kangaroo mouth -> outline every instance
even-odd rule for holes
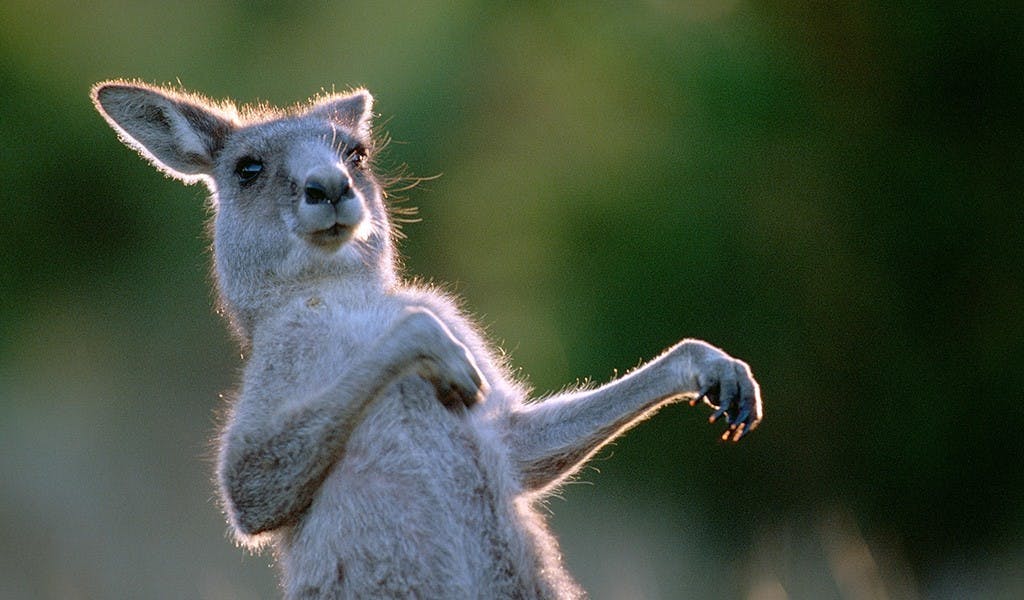
[[[336,248],[351,238],[353,231],[352,227],[338,223],[336,223],[330,227],[323,229],[314,231],[308,234],[308,239],[315,245],[327,248]]]

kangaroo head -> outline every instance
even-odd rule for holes
[[[166,174],[187,183],[203,180],[211,191],[215,273],[223,306],[243,341],[262,312],[296,291],[334,281],[389,286],[394,278],[392,230],[380,187],[369,166],[373,148],[370,129],[372,96],[364,90],[326,96],[288,110],[239,108],[229,103],[218,103],[190,94],[141,84],[116,81],[97,84],[91,92],[97,108],[128,146],[134,148]]]

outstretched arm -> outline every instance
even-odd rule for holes
[[[223,435],[218,470],[222,493],[227,502],[232,523],[241,535],[253,535],[280,527],[307,508],[330,468],[343,453],[346,442],[367,408],[385,387],[397,377],[414,370],[433,384],[440,400],[450,407],[468,406],[478,401],[486,391],[486,386],[467,350],[431,312],[417,309],[411,311],[369,350],[346,366],[346,370],[328,390],[284,413],[252,414],[237,409]]]
[[[703,342],[688,339],[673,347],[656,359],[621,378],[599,388],[567,393],[524,407],[511,415],[508,438],[513,460],[520,470],[524,487],[532,491],[541,490],[557,484],[573,473],[600,448],[669,402],[688,397],[692,405],[704,398],[716,408],[709,421],[714,422],[724,415],[730,425],[722,438],[737,441],[758,426],[763,414],[758,386],[746,364]]]

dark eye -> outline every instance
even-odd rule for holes
[[[363,167],[368,155],[368,150],[363,144],[357,144],[348,150],[347,159],[349,161],[354,165],[358,167]]]
[[[263,163],[257,159],[250,157],[245,157],[239,161],[236,167],[235,172],[238,177],[241,184],[248,184],[255,180],[263,170]]]

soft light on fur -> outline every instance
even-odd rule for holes
[[[366,90],[324,95],[286,110],[241,108],[184,92],[128,81],[98,83],[91,92],[97,108],[123,140],[162,171],[185,182],[206,181],[213,195],[214,272],[224,311],[249,353],[240,389],[219,439],[218,479],[227,517],[239,541],[248,547],[270,544],[276,552],[286,598],[574,598],[584,594],[563,567],[560,551],[534,506],[606,444],[671,400],[705,401],[715,408],[711,421],[724,416],[729,424],[722,438],[736,441],[754,429],[763,417],[759,390],[746,364],[701,341],[685,340],[642,367],[602,387],[573,390],[533,403],[476,327],[445,294],[401,279],[396,268],[393,227],[372,167],[372,98]]]

